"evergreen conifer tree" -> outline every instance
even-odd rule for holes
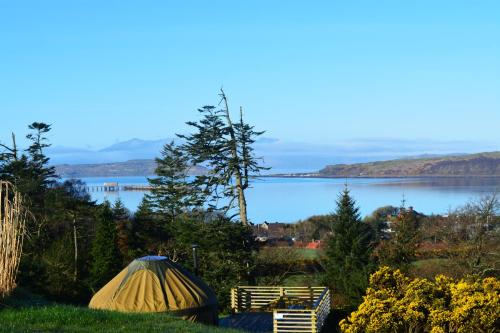
[[[55,182],[56,175],[54,166],[48,166],[49,158],[44,154],[44,149],[51,146],[48,142],[48,140],[45,135],[51,130],[51,125],[40,122],[35,122],[28,126],[33,132],[27,135],[27,137],[32,143],[27,150],[31,158],[30,161],[35,179],[40,187],[45,188],[49,186]]]
[[[154,254],[158,253],[159,244],[168,237],[166,226],[161,223],[156,217],[156,214],[153,212],[151,202],[145,196],[139,205],[137,210],[134,215],[132,223],[131,248],[133,248],[132,253],[134,257],[136,257],[148,254]]]
[[[328,243],[326,267],[326,283],[332,286],[334,291],[344,297],[347,304],[354,305],[360,302],[363,294],[367,286],[369,275],[373,268],[371,259],[373,236],[373,232],[369,226],[361,222],[358,209],[346,186],[344,190],[340,195],[337,204],[336,214],[332,228],[333,234]]]
[[[205,166],[209,170],[207,174],[197,176],[195,182],[202,191],[209,209],[223,211],[225,215],[233,208],[238,207],[238,212],[231,217],[239,216],[241,224],[249,225],[245,192],[250,186],[251,176],[257,175],[263,170],[269,169],[260,165],[262,160],[254,155],[253,145],[258,137],[265,132],[255,130],[254,127],[244,122],[243,117],[243,111],[241,107],[239,121],[233,122],[231,117],[227,98],[222,88],[220,93],[222,109],[217,109],[213,106],[205,106],[198,110],[201,116],[200,120],[196,122],[191,121],[186,123],[194,129],[194,133],[187,135],[177,135],[186,141],[181,148],[188,154],[193,164]]]
[[[92,250],[91,248],[92,260],[90,274],[90,282],[93,288],[100,288],[118,273],[122,267],[122,258],[117,243],[117,230],[116,225],[113,219],[113,212],[110,205],[107,201],[103,203],[98,215],[96,229],[95,237],[92,243]]]
[[[35,122],[29,125],[29,129],[33,131],[25,137],[31,142],[30,146],[26,149],[27,154],[19,152],[16,142],[14,133],[12,136],[12,147],[0,143],[0,147],[4,149],[0,154],[0,179],[9,181],[16,185],[19,191],[30,199],[30,211],[40,220],[44,220],[43,212],[44,200],[47,189],[56,183],[57,178],[54,167],[49,165],[49,159],[45,154],[45,149],[51,146],[48,142],[46,135],[51,130],[51,126],[42,122]]]
[[[161,220],[168,222],[172,222],[176,217],[192,207],[200,204],[195,190],[188,180],[189,160],[185,155],[183,151],[176,147],[173,141],[164,146],[161,152],[161,158],[156,158],[157,167],[155,172],[158,177],[152,178],[148,178],[148,182],[152,186],[151,193],[145,196],[151,208]]]
[[[124,260],[124,264],[128,263],[132,258],[130,251],[131,247],[132,228],[130,218],[130,213],[127,208],[123,205],[122,200],[118,198],[115,202],[113,206],[113,218],[115,222],[117,230],[117,244],[120,251],[121,255]]]
[[[113,212],[113,216],[116,221],[128,220],[130,216],[130,213],[123,203],[119,197],[114,203],[113,206],[112,210]]]
[[[390,239],[383,242],[377,251],[377,254],[381,263],[392,267],[401,269],[403,271],[407,271],[410,264],[416,259],[416,250],[418,246],[420,238],[419,221],[417,213],[411,208],[407,209],[402,205],[396,218],[392,221],[391,226],[392,231]]]

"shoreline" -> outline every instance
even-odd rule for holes
[[[500,178],[500,175],[391,175],[369,176],[357,176],[349,175],[345,176],[329,175],[323,175],[316,173],[299,173],[295,174],[281,174],[259,175],[249,176],[254,179],[259,178],[289,178],[306,179],[310,178],[315,179],[340,179],[344,178],[365,179],[408,179],[415,178],[426,179],[447,178],[451,179],[470,178]],[[82,175],[57,175],[62,179],[72,179],[95,178],[109,178],[132,177],[156,177],[153,175],[111,175],[94,175],[90,176]]]
[[[391,175],[369,176],[360,176],[348,175],[344,176],[330,175],[322,175],[317,173],[305,174],[307,173],[302,174],[301,173],[297,174],[276,174],[268,175],[252,176],[258,178],[300,178],[333,179],[351,178],[368,179],[395,179],[426,178],[432,179],[433,178],[448,178],[452,179],[467,178],[500,178],[500,175]]]

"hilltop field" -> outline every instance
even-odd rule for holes
[[[436,177],[495,176],[500,176],[500,152],[487,152],[475,154],[459,156],[407,159],[401,159],[366,163],[329,165],[319,171],[315,176],[328,177]]]

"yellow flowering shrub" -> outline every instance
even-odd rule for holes
[[[441,275],[436,277],[433,281],[419,278],[413,279],[408,278],[398,270],[382,267],[371,276],[369,285],[362,303],[355,312],[351,313],[348,318],[341,321],[340,326],[343,332],[349,333],[374,332],[421,332],[442,333],[497,332],[497,328],[500,324],[500,281],[494,278],[479,279],[470,281],[464,280],[457,281]]]

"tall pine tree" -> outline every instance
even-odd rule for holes
[[[222,211],[226,214],[233,208],[238,207],[238,212],[231,217],[239,216],[242,225],[249,225],[245,192],[250,186],[251,177],[259,174],[261,170],[269,169],[260,165],[262,160],[254,155],[253,145],[258,137],[265,132],[255,130],[254,127],[244,122],[243,113],[241,106],[239,121],[233,123],[230,112],[227,98],[222,88],[220,93],[222,109],[217,109],[213,106],[205,106],[198,110],[201,116],[200,120],[196,122],[191,121],[186,123],[194,129],[194,133],[187,135],[177,135],[185,141],[182,148],[190,157],[193,164],[205,166],[209,170],[207,174],[197,176],[195,182],[202,191],[209,209]]]
[[[117,274],[122,267],[122,259],[120,251],[117,244],[117,229],[113,217],[113,212],[110,205],[107,201],[103,203],[98,216],[95,237],[92,243],[92,248],[91,252],[92,256],[92,260],[90,274],[90,282],[92,287],[96,289],[101,287]]]
[[[131,251],[132,235],[132,225],[130,217],[130,213],[119,197],[115,202],[112,209],[113,213],[113,217],[116,225],[117,231],[117,244],[125,264],[131,261],[132,257]]]
[[[328,243],[326,265],[326,283],[331,286],[335,292],[343,296],[347,305],[353,305],[358,304],[361,300],[368,283],[369,274],[372,272],[373,266],[371,256],[374,236],[371,228],[360,220],[359,212],[354,200],[350,195],[347,185],[339,197],[332,230],[333,234]]]
[[[145,196],[137,208],[133,218],[132,225],[131,243],[130,246],[132,249],[131,255],[137,257],[149,254],[158,254],[163,242],[168,241],[170,228],[157,217],[158,214],[154,212],[150,201]]]
[[[49,159],[44,152],[45,148],[51,147],[46,136],[51,129],[51,125],[40,122],[35,122],[28,126],[33,132],[25,136],[32,142],[27,151],[31,158],[31,163],[36,181],[38,182],[40,187],[45,188],[54,184],[56,176],[55,171],[55,166],[48,166]]]
[[[189,159],[172,141],[164,146],[161,152],[161,158],[156,158],[157,167],[155,171],[157,177],[153,178],[148,178],[148,182],[152,186],[151,193],[145,196],[149,202],[152,209],[160,219],[171,222],[179,215],[185,212],[190,208],[200,204],[197,194],[198,192],[188,180]]]

